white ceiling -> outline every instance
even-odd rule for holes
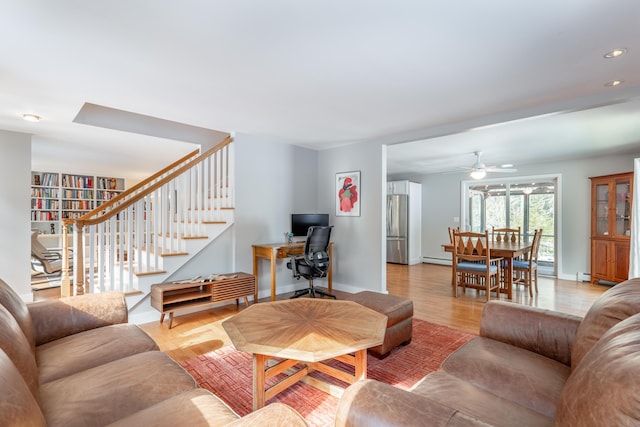
[[[106,1],[56,0],[2,0],[0,8],[0,129],[33,133],[33,167],[46,162],[107,163],[111,171],[154,169],[193,149],[191,144],[73,123],[85,102],[218,131],[246,133],[320,150],[348,143],[371,141],[393,144],[439,137],[424,143],[389,147],[389,172],[436,172],[474,163],[471,151],[483,150],[486,164],[534,162],[552,158],[640,152],[640,3],[636,0],[545,0],[525,2],[504,0],[418,1],[347,0],[305,1],[122,0]],[[628,53],[616,59],[603,59],[603,53],[622,46]],[[23,112],[42,116],[39,124],[21,121]],[[604,87],[604,83],[616,79],[625,80],[619,87]],[[542,115],[546,116],[497,126],[488,125]]]

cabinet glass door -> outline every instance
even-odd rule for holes
[[[608,184],[600,184],[596,186],[596,235],[609,235],[609,218],[608,214],[609,192],[609,188]]]
[[[616,194],[615,207],[616,211],[615,224],[615,236],[630,235],[630,214],[630,181],[618,181],[616,184]]]

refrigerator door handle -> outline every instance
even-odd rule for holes
[[[392,223],[392,199],[388,197],[387,198],[387,219],[386,223],[387,229],[387,235],[391,234],[390,233],[391,228],[390,224]]]

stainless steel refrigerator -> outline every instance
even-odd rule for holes
[[[403,264],[408,264],[408,250],[409,246],[408,225],[409,220],[408,203],[408,195],[387,195],[387,210],[386,214],[387,220],[387,262]]]

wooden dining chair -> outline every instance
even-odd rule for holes
[[[534,234],[531,249],[522,259],[515,259],[513,262],[513,270],[515,276],[513,280],[513,284],[522,284],[529,289],[530,298],[533,296],[533,287],[535,284],[535,292],[538,293],[538,255],[543,229],[534,230]]]
[[[486,301],[489,301],[491,291],[495,291],[498,298],[500,290],[501,264],[502,258],[491,257],[490,250],[491,243],[488,231],[484,233],[466,232],[453,231],[453,246],[452,281],[454,296],[457,296],[457,288],[461,286],[466,294],[466,288],[472,288],[479,291],[484,290],[486,294]]]
[[[513,228],[498,228],[492,227],[492,240],[495,242],[502,242],[502,241],[506,242],[521,243],[521,227]]]
[[[448,227],[448,230],[450,242],[452,245],[454,242],[454,231],[460,231],[460,228],[458,227],[454,228],[450,227]]]

